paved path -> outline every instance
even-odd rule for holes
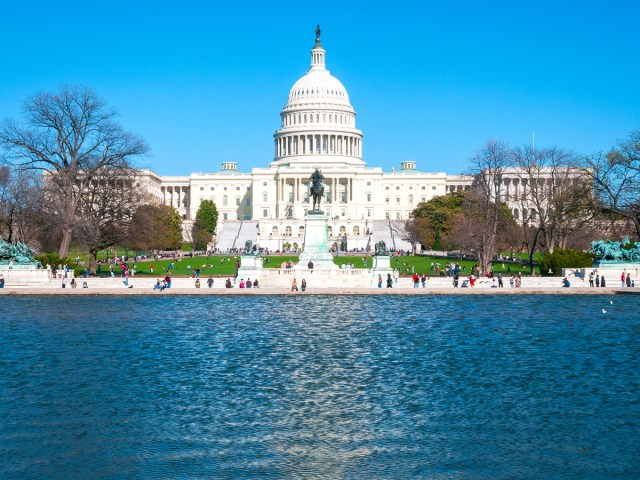
[[[20,287],[8,288],[0,289],[0,295],[150,295],[158,296],[191,295],[452,295],[534,295],[543,294],[565,295],[588,294],[640,294],[640,288],[622,288],[618,287],[596,288],[567,288],[545,287],[517,288],[393,288],[313,288],[303,292],[292,292],[287,288],[230,289],[218,288],[176,288],[166,289],[161,292],[146,288],[80,288]]]

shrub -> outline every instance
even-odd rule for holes
[[[543,254],[542,258],[539,262],[540,271],[543,276],[561,275],[563,268],[576,268],[591,267],[593,263],[594,258],[592,253],[566,248],[568,249],[557,249],[552,253],[547,252]]]

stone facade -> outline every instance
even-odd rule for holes
[[[306,211],[311,209],[309,189],[311,173],[318,167],[324,176],[325,189],[321,208],[328,215],[329,242],[345,243],[349,250],[369,247],[379,239],[371,237],[394,223],[396,227],[409,219],[413,210],[419,203],[453,191],[470,189],[473,181],[471,176],[420,171],[414,161],[403,161],[400,168],[384,173],[380,167],[368,167],[362,157],[363,133],[356,128],[356,114],[345,88],[325,67],[325,52],[318,32],[311,54],[311,65],[307,73],[294,84],[289,93],[288,101],[280,113],[281,126],[274,134],[274,160],[266,167],[256,167],[250,172],[239,172],[234,162],[223,162],[221,170],[215,173],[194,173],[188,176],[160,176],[148,171],[143,172],[144,182],[150,193],[162,203],[175,207],[183,218],[186,229],[192,222],[201,202],[206,199],[214,201],[219,211],[219,232],[238,228],[238,233],[233,242],[234,246],[241,234],[236,222],[252,222],[256,224],[251,239],[272,250],[281,250],[285,244],[301,243],[304,236],[304,218]],[[219,248],[230,248],[232,232]],[[397,249],[409,247],[397,236]],[[511,181],[504,188],[509,192],[517,182]],[[521,208],[514,202],[513,209]]]

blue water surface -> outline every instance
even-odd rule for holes
[[[640,478],[640,296],[295,296],[47,297],[1,297],[0,310],[0,479],[348,478],[541,479]]]

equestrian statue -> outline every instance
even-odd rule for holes
[[[313,205],[311,213],[322,213],[320,210],[320,205],[321,199],[324,193],[324,185],[323,183],[324,177],[321,172],[317,167],[310,178],[311,182],[310,191],[312,198]]]

